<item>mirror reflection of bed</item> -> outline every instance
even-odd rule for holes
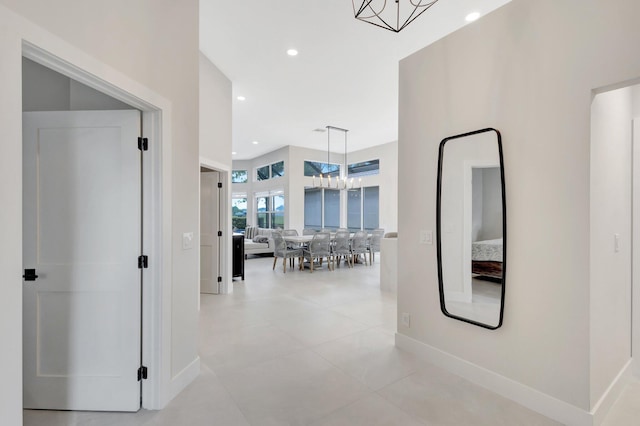
[[[497,324],[499,319],[501,298],[502,298],[502,238],[497,238],[492,240],[478,241],[473,242],[471,246],[471,301],[447,301],[447,309],[449,313],[467,318],[472,318],[476,321],[488,324]]]
[[[503,233],[505,228],[503,218],[503,187],[500,156],[495,132],[486,132],[449,140],[441,151],[442,161],[440,195],[440,225],[441,239],[439,247],[442,265],[441,288],[444,293],[444,314],[471,321],[490,328],[500,326],[501,320],[503,285]]]

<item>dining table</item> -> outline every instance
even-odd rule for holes
[[[283,239],[287,242],[295,243],[300,244],[305,244],[309,242],[313,239],[313,235],[297,235],[293,236],[283,236]]]
[[[283,236],[284,242],[291,243],[299,245],[301,247],[308,245],[312,240],[314,236],[313,234],[309,234],[305,235],[291,235]],[[336,234],[335,232],[332,232],[330,238],[331,241],[334,241]],[[356,233],[350,233],[350,240]],[[368,234],[368,239],[370,236]]]
[[[301,244],[305,244],[309,242],[313,239],[313,234],[310,234],[306,235],[296,235],[284,236],[283,234],[283,239],[287,242],[289,242]],[[331,233],[330,239],[333,241],[335,238],[336,233]],[[350,233],[350,238],[353,238],[354,234],[355,233]]]

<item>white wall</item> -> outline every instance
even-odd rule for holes
[[[376,159],[380,159],[380,171],[379,175],[365,176],[362,179],[362,186],[379,186],[380,191],[379,200],[379,227],[385,229],[385,232],[396,232],[398,229],[398,210],[407,206],[399,206],[398,201],[398,141],[389,143],[349,153],[348,158],[348,163],[353,163]]]
[[[631,148],[632,96],[631,88],[625,88],[596,95],[591,106],[591,205],[590,244],[591,302],[590,306],[591,340],[591,406],[595,405],[615,377],[629,360],[631,356],[631,180],[632,152]],[[619,235],[619,252],[614,251],[614,233]]]
[[[199,53],[199,142],[200,160],[206,162],[207,166],[212,167],[222,172],[224,189],[220,207],[225,209],[226,213],[222,211],[222,226],[223,234],[221,244],[222,249],[221,258],[221,274],[227,285],[221,291],[232,291],[232,262],[231,249],[232,243],[231,232],[224,232],[232,229],[231,222],[231,169],[232,161],[231,157],[232,137],[232,83],[204,54]]]
[[[23,57],[22,66],[23,111],[67,111],[90,110],[122,110],[134,108],[120,101],[28,59]]]
[[[132,93],[156,94],[170,102],[170,121],[165,123],[168,138],[175,142],[169,160],[173,171],[171,220],[172,240],[163,242],[171,248],[171,255],[164,260],[170,263],[173,275],[164,278],[172,293],[162,308],[168,330],[167,375],[162,377],[163,385],[176,390],[187,383],[180,382],[184,372],[197,365],[197,332],[198,262],[196,250],[182,251],[181,233],[198,230],[198,2],[194,0],[181,1],[157,0],[93,2],[66,0],[51,2],[36,0],[1,0],[0,11],[0,123],[4,135],[0,147],[0,193],[4,202],[0,214],[0,274],[2,278],[3,296],[0,300],[0,338],[4,348],[0,353],[0,410],[5,425],[20,425],[22,416],[21,303],[22,273],[21,236],[21,69],[22,59],[21,42],[25,40],[61,56],[81,63],[102,79],[117,85],[122,81]]]
[[[212,160],[230,169],[232,162],[231,154],[232,148],[232,102],[231,97],[232,83],[204,54],[199,53],[199,80],[200,84],[199,97],[200,119],[200,157]]]
[[[483,193],[482,212],[482,225],[480,237],[481,240],[487,240],[501,238],[503,233],[501,177],[499,166],[498,168],[489,168],[481,169],[482,177],[482,189]]]
[[[590,110],[593,90],[640,77],[640,29],[637,25],[640,3],[635,0],[600,2],[537,0],[516,0],[400,62],[399,205],[411,204],[413,208],[399,211],[399,242],[407,251],[399,260],[398,313],[412,313],[411,329],[400,326],[399,334],[480,368],[492,378],[480,382],[487,386],[499,379],[541,400],[584,419],[603,385],[591,381],[590,349],[602,343],[590,329],[591,305],[600,302],[590,294]],[[502,131],[504,149],[508,235],[508,256],[504,325],[496,331],[489,331],[444,317],[439,310],[435,245],[418,245],[417,229],[435,229],[435,198],[438,144],[444,137],[489,126]],[[612,382],[617,361],[607,366],[599,382]]]

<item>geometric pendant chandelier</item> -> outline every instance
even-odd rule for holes
[[[353,9],[355,18],[394,32],[399,32],[439,0],[364,0],[358,8],[356,8],[356,2],[360,4],[360,0],[352,0]]]

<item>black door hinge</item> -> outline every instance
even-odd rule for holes
[[[220,283],[222,282],[222,277],[220,276],[217,277],[217,282]]]
[[[141,366],[138,370],[137,375],[138,381],[140,381],[144,379],[147,379],[148,375],[148,370],[146,366]]]
[[[142,255],[138,257],[138,267],[139,269],[148,268],[148,256],[144,255]]]
[[[221,237],[222,235],[222,231],[218,231],[218,236]]]
[[[218,188],[222,188],[222,182],[218,182]]]
[[[148,138],[138,137],[138,149],[141,151],[148,151]]]

